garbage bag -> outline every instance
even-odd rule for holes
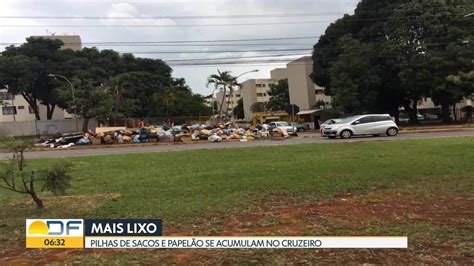
[[[85,137],[84,137],[80,139],[74,144],[79,145],[87,145],[91,144],[91,142],[89,138]]]
[[[208,141],[213,142],[221,142],[222,140],[223,139],[219,136],[215,135],[211,135],[208,139]]]

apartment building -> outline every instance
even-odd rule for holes
[[[60,48],[63,49],[70,49],[76,51],[81,50],[82,48],[82,43],[81,39],[79,35],[46,35],[42,36],[38,35],[39,36],[32,36],[30,37],[49,39],[53,40],[57,39],[60,40],[65,44]]]
[[[211,95],[210,95],[203,97],[204,101],[204,104],[209,107],[212,107],[213,106],[215,101],[216,101],[216,99],[212,93]]]
[[[221,104],[223,98],[225,97],[225,99],[224,103],[222,107],[223,111],[222,112],[223,115],[227,114],[227,117],[233,117],[233,110],[234,108],[242,97],[241,90],[241,89],[235,88],[232,92],[232,98],[229,91],[226,91],[226,92],[225,96],[223,90],[218,92],[217,91],[215,100],[217,101],[218,112],[220,112]]]
[[[2,89],[0,92],[0,105],[1,109],[0,116],[0,122],[32,121],[36,119],[33,111],[26,100],[20,95],[13,95],[8,93],[6,89]],[[30,36],[33,37],[51,39],[60,39],[65,44],[60,48],[63,49],[82,50],[82,42],[80,36],[76,35],[47,35],[43,36]],[[52,120],[58,120],[72,117],[67,112],[57,107],[53,114]],[[39,112],[41,119],[46,119],[47,115],[47,111],[46,107],[38,102]]]
[[[1,109],[0,116],[0,122],[10,122],[31,121],[36,119],[33,109],[29,105],[27,101],[20,95],[14,95],[7,92],[8,91],[4,89],[0,91],[0,105]],[[66,112],[58,108],[53,114],[53,120],[58,120],[70,117]],[[45,120],[47,116],[47,111],[46,106],[38,103],[40,117]]]
[[[241,84],[241,91],[243,99],[244,110],[245,120],[249,121],[252,119],[253,115],[251,108],[255,103],[268,103],[270,99],[268,92],[270,90],[271,86],[277,83],[277,81],[273,79],[251,79],[246,81]]]
[[[278,81],[286,79],[288,79],[288,72],[286,68],[278,68],[271,70],[270,74],[271,78],[272,79]]]
[[[324,88],[318,86],[311,80],[310,76],[313,71],[313,62],[311,56],[305,56],[287,64],[287,73],[289,86],[290,102],[299,106],[300,110],[309,110],[314,109],[317,102],[322,101],[326,104],[331,104],[331,97],[324,94]]]

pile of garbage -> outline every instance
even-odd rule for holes
[[[279,138],[285,138],[289,137],[288,133],[284,129],[276,128],[270,128],[266,125],[254,127],[234,127],[232,123],[228,123],[217,126],[205,125],[196,124],[192,126],[182,125],[170,127],[166,126],[150,126],[132,130],[124,128],[97,128],[96,132],[89,131],[85,133],[75,133],[63,134],[55,138],[43,139],[35,146],[61,149],[79,145],[119,144],[132,143],[180,142],[185,143],[191,143],[197,141],[219,142],[224,141],[239,141],[243,142],[272,137]]]

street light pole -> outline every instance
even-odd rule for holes
[[[251,71],[245,72],[237,76],[236,79],[237,79],[242,76],[246,74],[257,72],[259,72],[259,69],[256,69]]]
[[[250,73],[254,73],[259,72],[259,69],[255,69],[255,70],[248,71],[241,74],[235,77],[236,82],[238,78],[242,76]],[[230,99],[231,104],[230,108],[232,113],[231,116],[233,120],[234,115],[233,114],[233,100],[231,96],[230,98],[231,95],[232,96],[232,91],[231,91],[229,97]],[[230,89],[233,90],[232,86]],[[227,98],[225,94],[224,96],[226,98]],[[228,109],[227,112],[228,114]]]
[[[74,114],[76,122],[76,131],[78,131],[77,114],[77,108],[75,98],[75,90],[72,82],[66,77],[61,75],[55,74],[48,74],[48,76],[56,79],[59,78],[65,80],[68,84],[69,82],[70,88],[71,86],[72,99],[74,107]]]

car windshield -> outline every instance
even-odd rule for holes
[[[341,120],[339,119],[329,119],[331,120],[326,120],[328,121],[324,122],[324,124],[329,125],[331,125],[339,122]]]
[[[358,117],[359,116],[350,116],[352,117],[348,117],[340,120],[341,121],[335,122],[338,124],[342,124],[350,122]]]

